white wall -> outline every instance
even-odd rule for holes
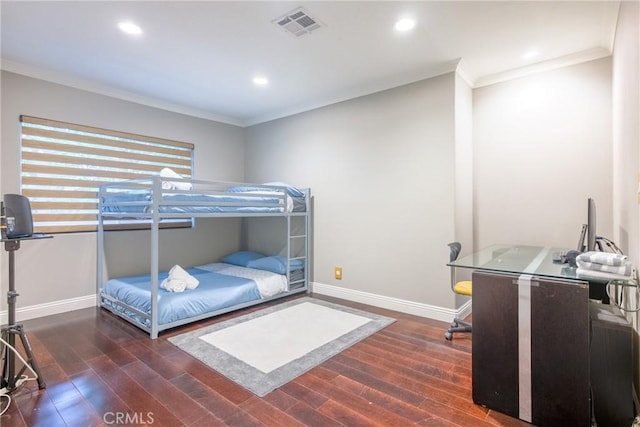
[[[612,238],[612,189],[611,58],[602,59],[500,83],[473,90],[474,180],[476,248],[482,248],[497,242],[576,248],[582,223],[586,222],[588,197],[593,197],[597,205],[597,234]]]
[[[454,109],[455,121],[455,201],[455,236],[454,241],[460,242],[462,246],[459,258],[473,252],[475,248],[474,233],[474,207],[473,146],[473,93],[471,88],[460,75],[456,73],[455,82],[455,105]],[[464,269],[456,269],[456,280],[470,280],[472,272]],[[468,296],[455,295],[455,308],[459,308],[465,303],[470,304]],[[470,311],[470,307],[462,308]]]
[[[1,193],[19,192],[19,159],[20,143],[19,116],[22,114],[189,142],[195,144],[195,158],[194,173],[197,178],[236,181],[244,181],[244,148],[242,130],[237,127],[177,114],[2,71],[1,86],[1,99],[2,141],[0,154],[1,164]],[[57,234],[52,240],[22,243],[22,247],[16,254],[16,283],[19,291],[18,308],[51,303],[55,301],[81,298],[96,293],[96,233]],[[166,265],[177,260],[186,262],[186,255],[193,254],[194,263],[217,257],[239,246],[239,236],[233,240],[229,234],[240,229],[240,221],[232,220],[211,226],[199,221],[196,230],[163,232],[164,248],[187,243],[192,251],[163,256]],[[148,264],[139,262],[147,257],[150,249],[143,233],[117,233],[110,233],[109,247],[112,251],[109,258],[111,270],[148,272]],[[7,258],[3,251],[0,270],[1,284],[0,295],[5,295],[7,287]],[[0,307],[6,308],[6,299],[1,297]],[[122,239],[121,244],[114,241],[118,237]]]
[[[311,188],[314,195],[314,282],[398,299],[450,308],[454,306],[454,298],[450,289],[447,243],[454,239],[455,174],[454,159],[454,72],[449,74],[248,128],[245,134],[247,145],[246,168],[248,180],[260,182],[276,180]],[[343,280],[336,280],[333,276],[334,266],[343,267]]]
[[[640,199],[640,31],[640,3],[625,1],[621,3],[613,53],[613,145],[614,149],[613,224],[615,238],[637,267],[640,266],[640,210],[638,206]],[[640,390],[640,359],[638,355],[638,339],[637,334],[634,338],[634,356],[636,360],[635,380],[636,392]],[[630,288],[625,300],[627,308],[633,310],[640,306],[640,297]],[[636,331],[640,331],[640,317],[636,311],[627,313]]]
[[[640,234],[638,201],[640,196],[639,188],[640,176],[640,34],[639,26],[640,18],[640,6],[638,2],[625,1],[621,4],[613,54],[613,172],[613,234],[620,247],[629,255],[636,265],[640,265]]]
[[[460,241],[462,245],[461,256],[474,251],[473,209],[473,115],[472,88],[456,73],[455,88],[455,167],[456,171],[455,180],[455,195],[456,199],[455,218],[455,240]]]

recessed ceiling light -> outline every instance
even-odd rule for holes
[[[128,34],[134,35],[138,35],[142,33],[142,29],[137,25],[129,21],[125,21],[127,22],[122,22],[117,25],[120,29],[120,30]]]
[[[253,83],[258,86],[266,86],[268,83],[269,82],[267,78],[263,76],[257,76],[253,78]]]
[[[405,32],[410,30],[414,28],[416,24],[416,21],[410,18],[404,18],[397,21],[394,26],[395,30],[401,32]]]
[[[531,49],[523,54],[521,57],[524,60],[529,60],[533,59],[538,56],[539,52],[537,50],[533,49]]]

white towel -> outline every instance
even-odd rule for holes
[[[169,272],[169,276],[161,283],[160,287],[170,292],[182,292],[186,290],[195,289],[199,285],[199,281],[178,265],[174,265]]]
[[[629,280],[632,276],[613,274],[615,273],[609,273],[579,268],[576,269],[576,274],[578,278],[598,280],[599,281],[622,280]]]
[[[168,278],[163,280],[160,286],[162,288],[170,292],[181,292],[185,291],[186,287],[186,283],[184,280],[176,279],[170,279]]]
[[[162,188],[165,189],[191,190],[192,186],[191,183],[186,182],[168,181],[162,180]],[[170,168],[163,168],[160,173],[161,178],[174,178],[182,179],[182,177]]]
[[[628,276],[632,276],[634,273],[634,268],[633,264],[629,261],[625,261],[623,265],[617,266],[607,264],[603,264],[592,262],[587,262],[577,259],[577,267],[581,269],[601,272],[604,273],[611,273],[617,275]]]
[[[591,251],[578,255],[575,260],[585,262],[600,264],[612,266],[623,266],[629,259],[624,255],[607,252]]]

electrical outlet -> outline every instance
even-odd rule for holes
[[[340,280],[342,279],[342,267],[335,267],[334,269],[334,273],[335,279]]]

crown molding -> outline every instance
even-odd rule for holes
[[[455,70],[458,75],[466,82],[469,87],[473,87],[473,83],[477,79],[470,69],[467,63],[461,58],[460,58],[457,63]]]
[[[198,109],[191,108],[123,90],[119,90],[112,87],[72,76],[59,72],[40,68],[4,59],[1,60],[0,67],[1,70],[6,71],[49,82],[114,98],[163,110],[209,120],[237,126],[243,126],[243,121],[225,116],[214,114],[210,112]]]
[[[474,89],[523,77],[530,75],[578,64],[606,57],[611,55],[611,50],[603,47],[598,47],[574,53],[549,60],[536,63],[531,65],[477,78],[472,86]]]
[[[190,116],[241,127],[247,127],[275,120],[391,89],[446,74],[454,71],[473,89],[507,81],[534,74],[602,58],[611,55],[611,49],[598,47],[507,71],[479,77],[473,72],[472,68],[461,58],[443,63],[438,66],[406,73],[393,79],[361,86],[339,95],[331,96],[317,102],[300,105],[273,113],[249,118],[244,120],[212,113],[208,111],[192,108],[129,92],[57,72],[6,60],[0,62],[0,69],[22,75],[143,105]]]
[[[405,73],[381,82],[376,82],[354,88],[348,91],[335,96],[329,96],[317,102],[300,105],[289,109],[281,110],[275,113],[258,116],[249,119],[244,122],[244,126],[251,126],[275,120],[335,104],[342,102],[351,100],[411,84],[424,80],[446,74],[451,72],[455,72],[460,60],[456,59],[436,66]]]

